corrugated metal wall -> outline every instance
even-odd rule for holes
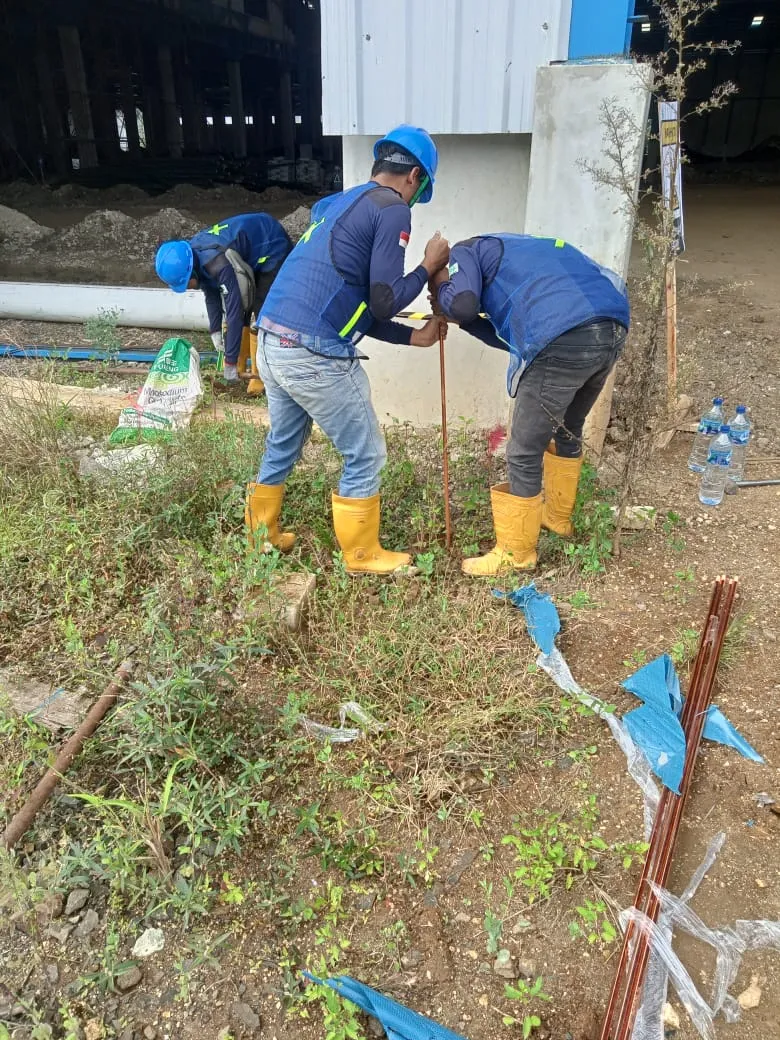
[[[323,131],[327,134],[380,134],[401,121],[424,126],[433,133],[474,133],[531,132],[536,67],[567,57],[572,0],[322,0]]]

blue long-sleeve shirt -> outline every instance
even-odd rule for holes
[[[227,218],[198,233],[190,242],[194,257],[194,273],[204,294],[209,323],[209,332],[219,331],[222,327],[223,305],[227,329],[225,347],[227,359],[237,358],[246,316],[238,282],[233,268],[223,255],[227,248],[234,249],[255,273],[256,277],[275,274],[293,246],[281,223],[266,213],[250,213]]]
[[[491,347],[508,351],[510,346],[498,337],[494,327],[487,318],[480,316],[483,284],[492,281],[496,274],[503,255],[503,250],[499,239],[486,236],[473,238],[456,244],[450,251],[449,280],[439,287],[438,302],[444,313],[455,320],[472,335]]]
[[[444,313],[460,322],[466,330],[487,344],[510,352],[507,383],[510,395],[515,396],[522,375],[545,346],[577,327],[609,319],[628,329],[630,321],[630,310],[625,285],[618,275],[603,267],[563,240],[505,233],[477,237],[458,243],[450,250],[449,279],[438,287],[438,301]],[[483,312],[489,320],[479,317]]]
[[[345,192],[320,200],[313,209],[311,226],[270,292],[262,313],[262,324],[271,329],[334,340],[342,334],[342,319],[332,325],[325,312],[334,291],[330,288],[317,292],[322,283],[322,252],[308,248],[307,235],[329,234],[328,260],[337,279],[352,287],[365,287],[367,291],[366,307],[374,320],[364,333],[390,343],[409,344],[413,329],[389,320],[414,300],[427,284],[428,273],[421,264],[408,274],[404,274],[405,252],[411,229],[411,211],[401,195],[391,188],[377,184],[367,184],[357,199],[341,213],[335,208],[344,204]]]

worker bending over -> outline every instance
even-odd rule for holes
[[[391,343],[427,347],[438,341],[438,319],[431,319],[418,331],[390,321],[424,289],[428,279],[447,263],[448,243],[437,234],[427,243],[422,262],[404,276],[404,260],[411,227],[411,205],[431,200],[438,151],[425,130],[402,124],[375,144],[371,180],[321,201],[313,208],[311,225],[293,250],[268,294],[259,321],[258,365],[266,387],[271,426],[257,480],[247,488],[246,521],[252,543],[255,530],[263,528],[265,541],[285,552],[293,546],[295,534],[280,531],[279,520],[285,483],[310,434],[314,421],[332,441],[345,462],[337,494],[332,495],[333,524],[348,572],[389,573],[409,563],[408,554],[387,551],[380,545],[380,475],[386,461],[385,440],[372,404],[369,384],[357,345],[365,334]]]
[[[267,213],[250,213],[227,218],[199,232],[190,241],[176,240],[163,243],[157,251],[155,265],[158,276],[176,293],[198,288],[203,291],[209,320],[209,331],[216,349],[225,353],[224,378],[228,383],[236,383],[245,371],[247,360],[251,358],[252,375],[247,392],[254,396],[264,391],[256,367],[256,335],[250,333],[252,317],[257,314],[275,276],[292,247],[292,243],[282,225]],[[223,313],[228,330],[223,342]]]
[[[482,235],[456,244],[451,250],[449,267],[433,278],[433,289],[442,312],[486,344],[509,351],[508,394],[515,399],[511,431],[506,453],[508,482],[490,489],[497,546],[484,556],[463,561],[465,574],[492,576],[506,569],[534,568],[536,561],[536,548],[541,525],[566,538],[572,535],[571,520],[582,461],[582,433],[585,419],[624,346],[630,319],[628,297],[622,280],[564,241],[511,234]]]

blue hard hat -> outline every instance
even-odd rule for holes
[[[374,158],[379,159],[379,151],[382,146],[389,143],[401,146],[417,160],[427,176],[423,181],[423,186],[418,198],[411,200],[426,203],[432,198],[434,182],[438,164],[438,153],[432,138],[424,129],[407,124],[401,124],[393,129],[383,138],[377,141],[374,146]],[[384,157],[392,160],[392,156]]]
[[[194,263],[193,251],[188,241],[181,240],[172,240],[162,244],[156,253],[155,264],[156,273],[176,294],[185,292],[192,274]]]

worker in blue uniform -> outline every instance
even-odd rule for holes
[[[259,529],[265,544],[287,552],[295,542],[294,533],[280,531],[279,520],[285,483],[310,434],[313,421],[330,438],[345,461],[337,494],[332,495],[334,529],[348,573],[389,573],[410,563],[409,554],[387,551],[380,545],[380,475],[386,461],[385,441],[374,410],[358,344],[364,334],[391,343],[427,347],[438,341],[439,319],[431,319],[419,330],[390,321],[423,291],[430,277],[446,264],[450,247],[438,233],[427,243],[422,261],[404,276],[404,260],[411,227],[411,206],[431,200],[438,159],[435,145],[425,130],[402,124],[375,144],[371,180],[318,202],[312,211],[312,223],[291,253],[268,294],[259,319],[258,363],[266,388],[271,426],[257,479],[247,488],[246,523],[252,545]]]
[[[542,525],[564,537],[572,536],[571,520],[582,462],[582,435],[585,418],[596,400],[624,345],[630,320],[629,302],[623,280],[562,240],[511,234],[490,234],[457,243],[451,250],[449,266],[432,279],[432,295],[442,312],[486,344],[509,352],[507,386],[514,403],[512,425],[506,453],[508,482],[490,489],[497,546],[484,556],[465,560],[462,568],[466,574],[493,576],[504,570],[532,568],[536,565],[536,546]]]
[[[249,213],[227,218],[199,232],[190,241],[176,240],[163,243],[157,251],[155,265],[158,276],[176,293],[198,288],[203,291],[209,320],[209,331],[216,349],[225,353],[224,378],[227,383],[236,383],[246,370],[247,361],[251,359],[252,375],[247,392],[254,397],[264,391],[256,366],[256,334],[251,332],[252,316],[258,312],[274,278],[292,247],[292,242],[280,223],[266,213]],[[227,331],[223,340],[223,314]]]

